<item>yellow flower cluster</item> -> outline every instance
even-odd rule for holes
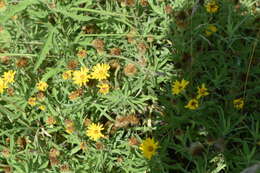
[[[81,87],[86,85],[89,81],[91,79],[95,79],[99,81],[100,83],[96,86],[99,88],[99,92],[102,94],[107,94],[109,91],[109,85],[105,80],[110,76],[109,73],[110,66],[107,64],[102,64],[98,63],[100,64],[95,65],[90,73],[90,71],[88,68],[84,67],[83,67],[79,70],[72,71],[72,70],[65,71],[62,75],[62,77],[65,81],[66,80],[72,79],[73,83]]]
[[[41,81],[36,84],[36,88],[40,91],[46,91],[47,87],[48,89],[48,84],[45,82],[43,81]]]
[[[241,98],[233,100],[234,107],[237,109],[242,109],[244,105],[244,100]]]
[[[184,91],[186,87],[189,83],[189,82],[183,79],[181,80],[183,81],[177,81],[177,79],[174,83],[173,81],[172,87],[172,91],[173,95],[177,95]]]
[[[8,85],[13,83],[14,81],[15,76],[16,72],[12,70],[8,70],[10,71],[4,72],[5,73],[1,76],[3,77],[0,77],[0,94],[2,94],[7,87],[8,89]]]

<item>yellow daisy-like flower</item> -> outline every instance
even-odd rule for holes
[[[177,81],[173,82],[172,87],[172,92],[174,95],[178,95],[179,94],[183,91],[184,91],[184,90],[189,83],[190,82],[183,79],[182,80],[181,82],[180,82],[176,80]]]
[[[46,82],[42,81],[41,81],[37,83],[36,86],[39,91],[45,91],[47,89],[48,85]]]
[[[206,88],[204,82],[201,87],[202,88],[198,87],[197,90],[198,88],[197,94],[198,92],[197,99],[198,99],[205,96],[209,95],[209,92],[206,91],[209,89]]]
[[[40,110],[45,111],[46,107],[43,105],[42,105],[38,107]]]
[[[35,106],[36,104],[36,97],[30,97],[28,100],[28,104],[32,106]]]
[[[207,12],[210,13],[216,13],[218,11],[219,7],[217,3],[215,3],[217,2],[213,0],[209,2],[205,5],[205,7]]]
[[[2,79],[4,78],[0,78],[0,94],[1,94],[5,91],[3,90],[7,88],[7,84],[5,80]]]
[[[72,70],[68,70],[62,74],[62,78],[65,80],[71,79],[72,77],[73,70],[72,72]]]
[[[185,107],[186,108],[193,110],[197,109],[199,107],[198,100],[196,99],[191,99]]]
[[[12,70],[7,71],[9,72],[4,72],[3,76],[2,76],[4,81],[8,84],[11,83],[15,82],[14,81],[14,77],[16,72]]]
[[[158,147],[158,142],[155,142],[153,138],[148,138],[144,140],[143,140],[139,148],[141,148],[139,149],[143,152],[143,156],[148,159],[151,160],[152,156],[156,154],[156,151]]]
[[[109,91],[109,85],[106,83],[100,83],[102,84],[98,84],[97,86],[99,89],[99,93],[104,94],[104,95],[108,93]]]
[[[237,109],[242,109],[244,105],[244,100],[241,98],[233,100],[234,107]]]
[[[217,29],[215,25],[209,25],[206,30],[205,33],[208,37],[209,36],[218,31],[217,30]]]
[[[89,80],[90,79],[90,75],[88,75],[89,69],[85,67],[83,67],[79,70],[77,70],[73,72],[73,76],[72,80],[73,80],[75,84],[80,85],[78,86],[86,85],[86,84]]]
[[[88,127],[87,132],[86,130],[86,135],[90,137],[90,139],[94,140],[95,141],[96,141],[100,138],[105,136],[100,132],[104,129],[102,123],[100,126],[98,122],[98,124],[91,123]]]
[[[93,79],[102,80],[106,79],[110,76],[108,72],[110,68],[111,67],[107,64],[98,64],[93,67],[93,73],[92,71],[91,76]]]

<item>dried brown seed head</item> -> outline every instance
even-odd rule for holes
[[[110,51],[111,56],[112,55],[119,56],[121,55],[121,49],[119,48],[112,48]]]
[[[136,74],[137,73],[137,69],[135,65],[136,64],[127,64],[124,68],[124,74],[127,76],[132,76]]]
[[[16,65],[18,68],[22,68],[27,66],[28,65],[28,61],[27,58],[21,58],[17,60]]]
[[[128,139],[128,142],[130,146],[138,146],[139,144],[139,142],[137,138],[132,136],[132,137]]]
[[[67,65],[68,69],[72,70],[76,69],[78,65],[78,61],[74,60],[70,60]]]

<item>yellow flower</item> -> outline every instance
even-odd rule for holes
[[[45,91],[47,89],[48,85],[46,82],[42,81],[41,81],[37,83],[36,86],[39,91]]]
[[[216,13],[217,12],[219,7],[217,3],[213,0],[209,2],[205,5],[205,7],[208,13]]]
[[[92,140],[96,141],[100,138],[105,136],[101,133],[101,130],[105,129],[103,127],[103,125],[99,125],[99,123],[97,124],[91,123],[88,127],[87,132],[86,130],[86,135],[90,137]]]
[[[89,81],[90,75],[88,75],[89,70],[87,69],[89,68],[83,67],[79,70],[77,70],[73,72],[73,78],[72,78],[75,84],[80,85],[78,86],[87,85],[85,84]]]
[[[209,25],[206,30],[205,33],[208,37],[209,36],[218,31],[217,30],[217,29],[215,25]]]
[[[110,76],[108,72],[110,68],[111,67],[107,64],[98,64],[93,67],[93,73],[92,71],[91,76],[93,79],[102,80],[106,79]]]
[[[45,111],[46,107],[43,105],[42,105],[38,107],[40,110]]]
[[[197,109],[199,107],[198,100],[196,99],[191,99],[185,107],[186,108],[193,110]]]
[[[7,71],[9,72],[4,72],[3,77],[3,79],[7,84],[15,82],[14,81],[14,77],[16,72],[12,70]]]
[[[143,152],[143,156],[148,159],[151,160],[152,156],[156,154],[156,151],[158,147],[158,142],[155,142],[153,138],[148,138],[144,140],[143,140],[140,146],[140,150]]]
[[[177,95],[183,91],[184,91],[184,90],[189,83],[189,82],[183,79],[182,80],[181,82],[180,82],[176,80],[177,81],[173,82],[172,87],[172,93],[175,95]]]
[[[36,105],[36,97],[30,97],[28,100],[28,104],[32,106]]]
[[[73,78],[72,77],[73,70],[72,72],[72,70],[68,70],[62,74],[63,79],[66,80]]]
[[[3,78],[0,78],[0,94],[1,94],[5,91],[3,90],[7,88],[7,84],[6,81],[3,80]]]
[[[198,92],[197,99],[198,99],[205,96],[209,95],[209,92],[206,91],[209,89],[206,88],[204,82],[201,87],[202,88],[198,87],[197,90],[198,88],[197,94]]]
[[[244,100],[241,98],[233,100],[234,107],[237,109],[242,109],[244,105]]]
[[[0,0],[0,12],[5,10],[6,9],[6,5],[4,0]]]
[[[98,84],[97,87],[99,88],[99,92],[102,94],[107,94],[109,91],[109,85],[106,83],[100,83],[102,84]]]

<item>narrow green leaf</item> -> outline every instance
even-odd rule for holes
[[[47,39],[42,50],[39,58],[36,63],[34,68],[34,72],[36,72],[36,71],[40,66],[46,57],[47,53],[48,53],[52,46],[52,41],[54,33],[56,30],[55,26],[54,28],[50,29],[52,30],[50,31]]]

